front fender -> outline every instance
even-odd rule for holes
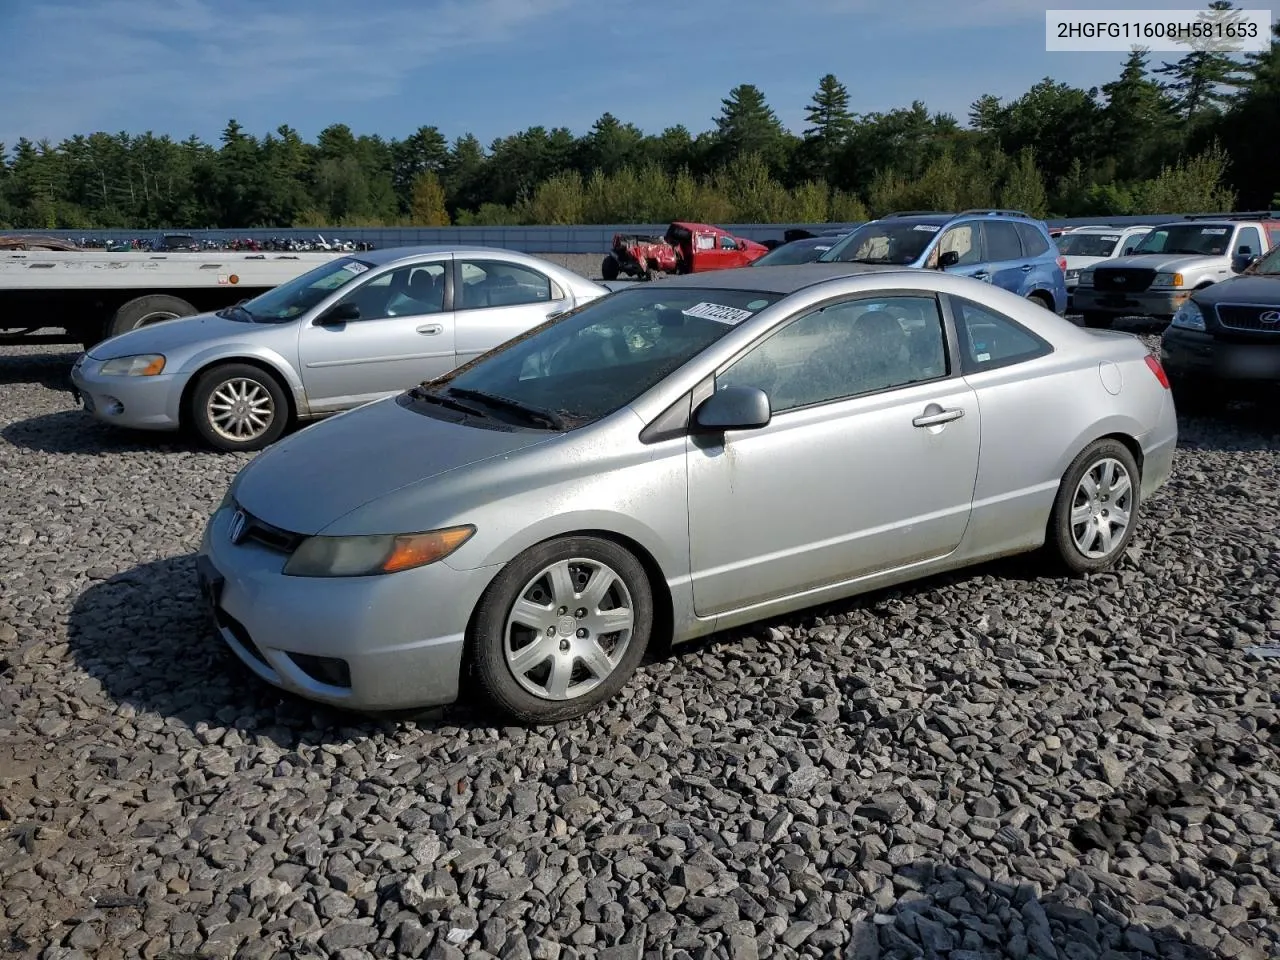
[[[182,364],[178,372],[184,374],[188,383],[211,365],[246,361],[254,362],[268,367],[276,374],[291,392],[299,415],[310,413],[302,381],[295,368],[284,355],[276,350],[248,342],[231,342],[209,347],[195,353]]]

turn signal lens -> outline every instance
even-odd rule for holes
[[[474,534],[475,527],[464,526],[419,534],[404,535],[396,538],[391,553],[381,566],[384,572],[391,573],[432,563],[454,552]]]

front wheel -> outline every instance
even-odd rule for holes
[[[619,275],[619,263],[615,256],[610,255],[605,257],[602,263],[602,278],[606,281],[613,281],[617,279]]]
[[[1075,459],[1062,480],[1051,515],[1048,533],[1048,545],[1055,560],[1075,575],[1106,570],[1114,565],[1132,539],[1138,518],[1140,495],[1140,472],[1132,453],[1118,440],[1104,439],[1091,444]]]
[[[544,724],[580,717],[614,696],[633,674],[645,652],[653,625],[653,592],[643,565],[628,551],[611,541],[589,536],[571,536],[548,541],[521,554],[500,573],[481,599],[469,640],[477,679],[485,695],[497,709],[521,723]]]
[[[218,365],[201,374],[192,392],[188,412],[190,422],[205,441],[214,448],[225,451],[255,451],[267,446],[278,438],[286,428],[288,417],[288,402],[284,389],[277,378],[258,367],[240,363]]]

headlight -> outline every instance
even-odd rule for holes
[[[1078,286],[1083,287],[1092,287],[1094,282],[1094,273],[1093,269],[1086,269],[1079,272],[1078,277]]]
[[[1078,281],[1080,277],[1080,271],[1077,269],[1070,269],[1065,272],[1065,280],[1069,282],[1072,281]]]
[[[1184,278],[1182,274],[1178,273],[1157,273],[1152,284],[1152,288],[1162,288],[1166,289],[1179,288],[1184,285]]]
[[[430,564],[446,557],[463,545],[475,532],[473,525],[463,526],[412,534],[337,537],[314,536],[304,540],[291,556],[283,570],[284,575],[304,577],[341,577],[364,576],[398,572]]]
[[[165,366],[165,356],[156,354],[142,355],[116,358],[104,362],[100,372],[104,375],[113,376],[154,376],[160,374]]]
[[[1188,300],[1179,307],[1172,320],[1172,326],[1189,330],[1202,331],[1206,329],[1203,313],[1195,302]]]

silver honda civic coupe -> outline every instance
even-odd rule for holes
[[[277,440],[292,422],[304,422],[400,392],[425,379],[433,378],[562,312],[609,293],[607,289],[546,260],[501,248],[396,247],[336,258],[239,306],[147,326],[97,343],[72,366],[72,385],[86,409],[102,422],[135,429],[174,430],[189,425],[212,447],[224,450],[258,450]]]
[[[238,473],[207,526],[197,558],[198,577],[222,639],[263,680],[317,701],[372,712],[449,704],[472,690],[518,723],[552,722],[580,715],[615,695],[655,639],[675,642],[1000,556],[1041,549],[1070,574],[1102,570],[1117,563],[1134,534],[1141,504],[1169,478],[1178,431],[1164,369],[1131,334],[1083,329],[999,287],[938,272],[839,264],[716,271],[633,285],[553,320],[430,382],[307,428],[262,453]]]

